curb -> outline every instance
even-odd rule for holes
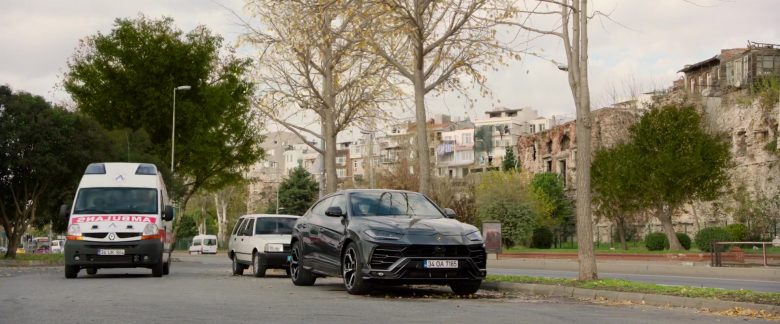
[[[32,260],[0,260],[0,268],[5,267],[38,267],[59,266],[64,266],[64,261],[54,261]]]
[[[685,308],[707,309],[713,311],[723,311],[738,308],[757,310],[776,314],[780,314],[780,306],[743,302],[725,301],[713,299],[685,297],[664,295],[589,289],[552,285],[502,282],[483,282],[480,288],[485,290],[522,292],[528,294],[552,297],[563,297],[593,299],[606,299],[616,301],[627,301],[638,304],[658,306],[687,307]]]

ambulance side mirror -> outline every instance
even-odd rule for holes
[[[166,204],[162,217],[164,221],[169,221],[173,220],[174,216],[174,208],[171,206]]]
[[[69,218],[70,214],[70,205],[66,204],[64,204],[60,206],[59,213],[60,217],[66,220],[66,222]]]

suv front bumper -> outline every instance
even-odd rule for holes
[[[436,246],[425,246],[417,245],[388,247],[390,246],[372,246],[368,266],[363,268],[362,274],[364,279],[381,282],[388,281],[395,283],[418,284],[441,284],[460,281],[483,280],[486,276],[486,254],[482,246],[468,245],[453,245],[441,246],[447,255],[423,254],[430,250],[436,250]],[[424,264],[425,260],[457,260],[458,264],[457,268],[426,268]],[[393,248],[397,250],[397,254],[392,253]],[[380,247],[385,250],[380,251]]]
[[[163,243],[158,240],[144,240],[124,242],[99,242],[70,240],[65,243],[65,264],[69,266],[77,265],[81,268],[95,267],[98,268],[122,268],[145,267],[149,268],[157,264],[162,261]],[[99,250],[103,249],[110,250],[123,250],[125,255],[99,255]]]

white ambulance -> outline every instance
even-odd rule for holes
[[[60,210],[61,216],[69,220],[64,250],[66,278],[75,278],[81,269],[86,269],[87,274],[94,275],[101,268],[129,268],[142,267],[151,269],[153,276],[158,277],[169,273],[170,265],[169,253],[173,239],[172,229],[173,209],[170,205],[166,188],[161,175],[154,164],[136,163],[92,163],[87,167],[81,180],[72,206],[63,205]]]

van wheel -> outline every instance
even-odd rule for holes
[[[170,259],[168,262],[164,263],[163,268],[163,275],[169,275],[170,273],[170,261],[171,263]]]
[[[252,265],[253,275],[256,277],[264,277],[266,272],[266,266],[263,261],[261,257],[260,257],[257,252],[253,253],[253,267]]]
[[[96,268],[87,268],[86,271],[87,274],[90,275],[95,275],[97,274],[97,270],[99,269]]]
[[[76,278],[80,269],[79,268],[78,266],[74,265],[65,265],[65,277],[69,279]]]
[[[244,269],[242,265],[238,263],[237,258],[238,257],[234,254],[232,258],[232,269],[233,275],[243,275],[243,271]]]
[[[152,270],[152,276],[155,277],[162,277],[164,268],[164,263],[161,254],[157,263],[153,265]]]

